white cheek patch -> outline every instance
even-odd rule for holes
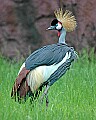
[[[58,21],[58,27],[57,25],[56,29],[59,30],[63,27],[62,26]]]

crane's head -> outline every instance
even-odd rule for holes
[[[68,10],[64,11],[66,12],[64,14],[62,9],[60,9],[54,12],[54,13],[56,17],[56,19],[55,19],[51,22],[51,26],[47,29],[50,30],[56,30],[60,31],[63,27],[65,30],[65,31],[69,32],[73,31],[76,27],[77,25],[76,20],[74,16],[73,14],[72,16],[72,12]]]
[[[55,19],[51,22],[51,26],[47,29],[50,30],[61,30],[62,28],[63,27],[61,22],[56,19]]]

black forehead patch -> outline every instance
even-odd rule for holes
[[[59,22],[57,21],[59,20],[55,19],[51,22],[51,26],[53,26],[57,24]]]

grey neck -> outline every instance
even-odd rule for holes
[[[65,45],[65,42],[66,32],[64,28],[62,28],[60,32],[59,43],[64,43]]]

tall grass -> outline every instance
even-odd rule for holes
[[[2,57],[0,57],[0,120],[96,120],[96,59],[92,51],[89,55],[85,52],[82,52],[84,53],[80,55],[78,60],[74,63],[69,71],[59,80],[50,88],[49,93],[49,102],[50,100],[49,106],[46,111],[46,109],[45,100],[42,105],[38,100],[35,101],[33,106],[30,102],[28,98],[27,102],[24,104],[20,104],[12,99],[11,100],[10,94],[14,81],[16,77],[21,64],[22,63],[18,63],[12,64],[14,63],[9,62]]]

